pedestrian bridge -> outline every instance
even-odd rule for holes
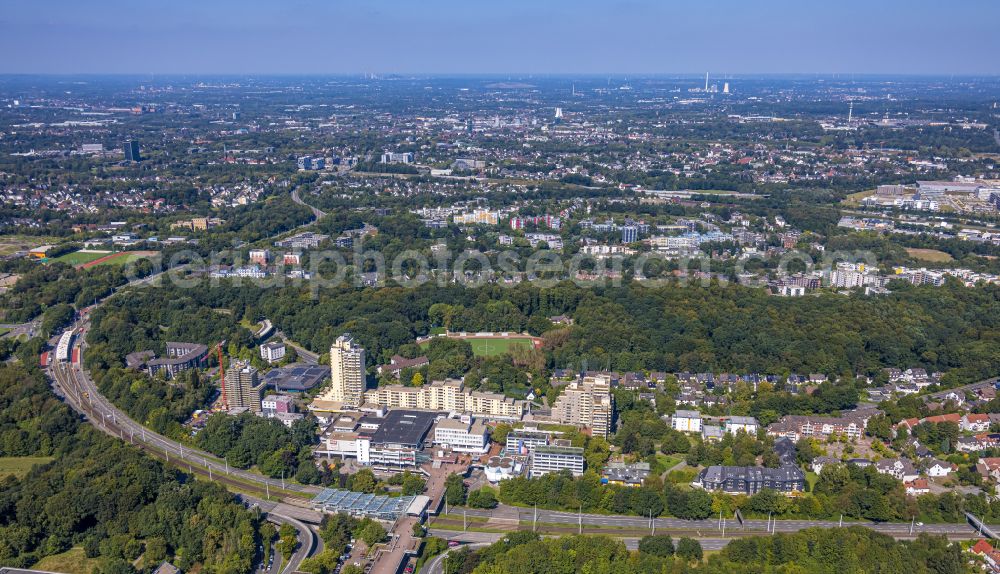
[[[998,534],[978,518],[969,512],[965,512],[965,515],[970,524],[974,527],[979,534],[994,540],[998,540]]]

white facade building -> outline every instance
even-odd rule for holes
[[[285,344],[281,342],[275,341],[260,345],[260,354],[261,358],[269,363],[274,363],[281,360],[285,356],[286,350]]]
[[[447,447],[456,452],[483,454],[489,450],[489,428],[481,421],[468,416],[464,416],[459,419],[446,418],[438,421],[434,431],[434,444]]]
[[[583,455],[584,449],[579,447],[549,446],[537,446],[532,449],[530,457],[530,468],[529,477],[533,478],[553,472],[558,472],[564,469],[570,470],[574,476],[581,476],[584,471],[584,459]]]

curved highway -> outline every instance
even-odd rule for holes
[[[299,195],[298,188],[292,190],[291,197],[293,202],[304,206],[308,208],[312,211],[314,218],[317,220],[325,216],[326,212],[304,202]]]

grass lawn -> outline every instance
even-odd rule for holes
[[[10,330],[11,329],[7,328],[0,327],[0,336],[2,336],[9,332]]]
[[[9,475],[13,475],[17,478],[21,478],[27,474],[31,467],[37,464],[43,464],[52,460],[52,457],[0,457],[0,479]]]
[[[656,453],[656,458],[658,462],[664,466],[664,470],[668,471],[681,462],[685,460],[684,456],[676,454],[672,455],[665,455],[661,453]]]
[[[933,249],[911,248],[906,248],[907,252],[912,258],[925,261],[938,263],[943,262],[949,262],[953,260],[953,257],[949,254],[945,252]]]
[[[107,251],[97,251],[89,252],[78,251],[74,252],[68,253],[54,259],[52,260],[71,265],[79,265],[93,261],[111,254],[113,252]]]
[[[807,471],[805,474],[805,479],[808,485],[809,492],[813,492],[815,485],[818,480],[818,476],[815,472],[811,471]]]
[[[31,568],[38,570],[71,574],[90,574],[99,563],[99,559],[95,559],[87,558],[82,547],[74,547],[63,553],[49,556],[42,559]]]
[[[868,190],[849,194],[842,202],[845,206],[858,207],[860,204],[861,200],[874,194],[876,190]]]

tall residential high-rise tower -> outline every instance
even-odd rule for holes
[[[123,145],[123,150],[126,161],[135,162],[141,161],[139,142],[136,140],[126,140]]]
[[[226,371],[224,380],[227,406],[231,408],[247,408],[256,413],[262,412],[261,397],[263,385],[259,380],[257,369],[248,364],[234,361]]]
[[[593,436],[607,437],[613,431],[612,426],[614,411],[614,397],[611,392],[610,378],[602,375],[586,376],[579,380],[571,382],[557,399],[552,409],[552,416],[558,423],[585,426],[590,428]]]
[[[360,406],[364,400],[364,393],[366,389],[365,368],[365,350],[357,344],[349,333],[345,333],[336,339],[330,350],[330,359],[332,384],[324,399],[341,402],[346,406]]]

